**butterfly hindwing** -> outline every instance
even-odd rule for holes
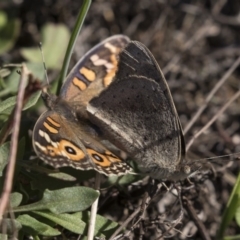
[[[85,170],[94,169],[101,173],[108,175],[114,174],[117,175],[125,174],[131,170],[129,166],[114,154],[105,148],[102,144],[92,137],[89,128],[85,129],[84,125],[80,125],[73,123],[71,124],[71,128],[69,128],[69,122],[56,112],[52,111],[47,111],[41,115],[35,126],[33,133],[33,146],[38,156],[48,164],[56,168],[66,166],[70,166],[77,169]]]
[[[74,136],[72,129],[68,130],[64,125],[66,122],[57,112],[51,111],[47,111],[41,115],[35,126],[33,133],[33,144],[35,151],[41,159],[42,159],[47,163],[55,167],[70,166],[74,165],[76,163],[81,163],[82,168],[90,169],[93,168],[90,161],[85,148],[81,141]]]

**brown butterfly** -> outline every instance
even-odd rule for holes
[[[167,83],[156,61],[150,51],[142,43],[131,41],[126,37],[121,35],[117,35],[107,39],[89,51],[76,65],[70,73],[61,90],[59,97],[43,92],[43,98],[49,110],[41,115],[35,126],[33,134],[33,146],[39,157],[54,167],[69,166],[80,169],[94,169],[106,175],[122,175],[133,171],[130,166],[102,143],[101,139],[106,139],[119,149],[127,153],[130,158],[136,161],[141,172],[148,174],[153,178],[178,180],[186,177],[193,171],[185,159],[185,143],[179,118]]]

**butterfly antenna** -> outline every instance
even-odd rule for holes
[[[209,160],[207,161],[216,159],[221,158],[222,158],[226,157],[236,156],[236,157],[236,158],[240,159],[240,156],[238,156],[235,155],[239,155],[238,154],[240,155],[240,153],[240,152],[235,152],[237,153],[233,153],[224,155],[217,156],[206,158],[196,160],[194,161],[198,161]]]
[[[39,48],[41,53],[43,64],[45,75],[47,82],[48,86],[49,84],[49,79],[48,78],[46,65],[45,61],[42,47],[42,43],[40,41],[39,44]]]

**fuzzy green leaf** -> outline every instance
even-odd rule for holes
[[[13,193],[11,193],[10,198],[10,204],[12,208],[19,206],[21,202],[23,197],[21,193],[15,192]]]
[[[12,219],[6,218],[8,219],[3,219],[2,221],[2,225],[0,225],[6,227],[6,229],[8,233],[12,233],[17,230],[20,230],[22,227],[21,223],[18,221],[14,219]]]
[[[0,146],[0,176],[2,176],[3,171],[7,163],[8,159],[10,146],[10,142],[8,142],[4,143],[4,144]]]
[[[43,211],[45,212],[35,211],[34,212],[34,213],[46,218],[58,224],[72,232],[79,234],[83,234],[84,231],[86,227],[86,223],[83,222],[80,218],[80,213],[76,214],[69,214],[65,213],[61,214],[56,214],[49,212]]]
[[[71,212],[82,211],[86,209],[91,206],[91,205],[95,200],[98,196],[100,194],[96,191],[90,188],[84,187],[70,187],[52,191],[48,190],[45,191],[42,199],[39,201],[35,203],[19,207],[14,209],[15,212],[29,211],[40,210],[49,210],[54,213],[58,214],[67,212]]]
[[[30,216],[26,214],[22,214],[24,215],[20,215],[17,219],[24,227],[24,230],[31,234],[37,234],[45,236],[56,236],[61,234],[59,231],[46,224],[43,223]]]

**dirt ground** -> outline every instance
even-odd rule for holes
[[[72,59],[71,66],[90,48],[109,36],[121,33],[141,42],[147,46],[155,57],[164,73],[171,91],[180,119],[183,129],[188,125],[199,108],[203,106],[210,92],[215,88],[222,78],[240,55],[240,24],[238,16],[240,9],[240,0],[229,1],[223,0],[197,0],[193,1],[173,0],[133,0],[129,1],[113,0],[99,0],[93,1],[78,40]],[[165,183],[170,192],[163,185],[151,201],[142,219],[129,234],[125,239],[159,239],[163,235],[169,239],[215,239],[222,215],[239,171],[239,162],[235,156],[211,160],[212,168],[202,171],[192,178],[172,185],[169,181]],[[17,62],[23,61],[18,51],[22,47],[29,47],[36,46],[40,40],[40,30],[43,25],[49,22],[56,23],[62,23],[72,30],[82,1],[66,0],[42,0],[36,1],[26,0],[24,1],[4,1],[0,3],[0,8],[19,18],[22,22],[20,36],[11,52],[2,56],[0,61]],[[236,99],[218,119],[196,139],[188,151],[188,158],[193,160],[240,152],[240,99]],[[122,224],[141,203],[145,190],[154,191],[147,183],[152,181],[143,180],[130,185],[124,190],[113,188],[103,191],[100,201],[99,215],[100,214]],[[186,145],[194,135],[214,117],[229,99],[237,92],[240,85],[240,69],[239,66],[214,95],[201,115],[197,119],[185,135]],[[240,233],[239,227],[233,221],[225,235],[234,235]],[[181,189],[181,205],[176,189]],[[129,223],[126,228],[130,230],[133,224]]]

